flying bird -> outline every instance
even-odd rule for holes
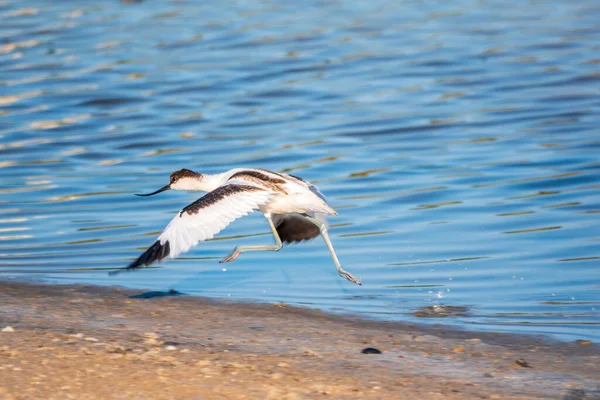
[[[137,259],[128,266],[110,273],[116,274],[125,270],[134,270],[168,258],[174,258],[186,252],[199,243],[212,238],[234,220],[257,210],[263,213],[271,229],[275,243],[255,246],[238,246],[220,262],[231,262],[244,252],[253,251],[279,251],[285,243],[299,242],[312,239],[321,234],[332,257],[339,275],[352,282],[361,285],[360,281],[349,272],[343,269],[337,257],[328,234],[327,215],[337,215],[336,211],[327,204],[325,196],[313,185],[296,176],[262,169],[236,168],[220,174],[202,174],[184,168],[171,174],[169,184],[151,193],[137,196],[150,196],[169,190],[202,191],[208,193],[180,210],[153,244]]]

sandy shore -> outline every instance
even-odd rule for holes
[[[49,286],[4,282],[0,287],[0,399],[307,399],[311,398],[362,399],[527,399],[534,398],[569,399],[600,399],[600,348],[591,342],[561,343],[516,335],[464,332],[441,327],[427,327],[398,323],[385,323],[346,318],[282,305],[265,305],[212,301],[192,296],[131,298],[141,291],[83,286]],[[382,354],[363,354],[365,348],[377,348]]]

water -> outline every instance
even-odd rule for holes
[[[126,3],[113,0],[80,3],[2,0],[0,4],[0,277],[67,283],[88,283],[165,290],[171,288],[190,294],[292,304],[383,319],[454,324],[468,329],[544,333],[565,340],[600,339],[600,130],[600,5],[594,0],[505,3],[501,1],[415,2],[228,2],[217,5],[186,1]],[[193,193],[167,192],[147,199],[134,196],[166,185],[169,173],[183,167],[212,174],[242,165],[294,173],[318,184],[341,215],[332,219],[332,239],[343,265],[365,282],[360,288],[338,278],[322,240],[289,247],[278,253],[248,253],[226,266],[216,262],[238,244],[271,243],[268,228],[260,214],[237,221],[217,237],[161,268],[108,278],[105,270],[124,266],[150,245],[175,212],[196,198]],[[435,308],[443,318],[422,318]]]

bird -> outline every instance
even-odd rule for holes
[[[278,251],[283,248],[283,243],[293,243],[312,239],[321,235],[330,253],[339,276],[359,285],[363,284],[349,272],[343,269],[336,254],[328,234],[327,215],[339,215],[327,202],[325,197],[316,186],[299,177],[289,174],[275,172],[260,168],[235,168],[219,174],[203,174],[187,169],[181,169],[172,173],[168,184],[153,192],[136,196],[151,196],[168,190],[195,191],[207,192],[203,196],[180,210],[154,242],[144,253],[126,267],[111,271],[111,275],[134,270],[168,258],[172,259],[196,246],[199,242],[209,240],[235,220],[257,210],[263,213],[273,234],[274,244],[235,247],[232,252],[219,262],[224,263],[234,261],[242,253],[252,251]]]

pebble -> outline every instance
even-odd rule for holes
[[[166,346],[165,349],[171,351],[176,350],[177,348],[177,347],[170,345],[168,346]]]
[[[14,332],[15,330],[11,326],[7,326],[0,331],[4,332]]]
[[[322,356],[316,352],[309,349],[305,349],[303,353],[303,356],[310,356],[320,358],[322,358]]]
[[[363,354],[382,354],[382,351],[376,348],[374,348],[368,347],[370,348],[365,348],[360,352]]]
[[[235,362],[230,362],[225,365],[229,368],[233,368],[242,369],[246,367],[246,365],[241,363]]]
[[[124,354],[128,351],[122,346],[116,345],[110,345],[108,346],[107,346],[105,351],[108,353],[120,354]]]
[[[97,338],[91,337],[87,337],[83,340],[90,342],[98,342],[99,340]]]
[[[533,368],[523,359],[519,359],[515,361],[515,365],[516,364],[522,367],[527,368]]]
[[[159,336],[160,337],[157,333],[153,332],[147,332],[143,334],[144,338],[144,342],[146,345],[155,346],[161,346],[163,345],[163,341],[159,340]]]

